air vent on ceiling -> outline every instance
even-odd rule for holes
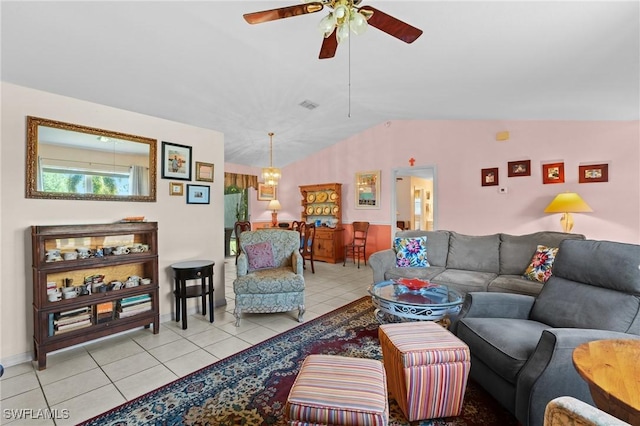
[[[309,110],[312,110],[318,107],[319,105],[313,102],[308,100],[303,100],[299,105]]]

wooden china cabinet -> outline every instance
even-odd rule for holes
[[[341,183],[326,183],[323,184],[299,186],[302,198],[301,203],[302,207],[301,220],[307,223],[321,223],[316,229],[315,239],[313,244],[314,260],[324,261],[330,263],[342,262],[344,255],[344,229],[342,225]]]

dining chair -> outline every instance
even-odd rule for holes
[[[355,264],[357,258],[358,268],[360,268],[360,257],[364,258],[364,263],[366,266],[366,242],[370,223],[362,221],[360,222],[353,222],[353,238],[351,242],[345,245],[345,251],[343,263],[344,267],[348,256],[350,253]]]
[[[303,258],[303,269],[306,269],[306,260],[310,261],[312,273],[315,275],[313,250],[315,235],[316,228],[315,224],[312,223],[308,224],[304,224],[302,233],[303,235],[302,243],[300,248],[300,252]]]
[[[240,234],[245,231],[251,231],[251,223],[247,221],[239,221],[234,223],[235,243],[236,241],[235,253],[236,259],[235,263],[237,264],[237,260],[239,256],[241,251],[240,244]]]

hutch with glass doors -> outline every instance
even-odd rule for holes
[[[157,222],[122,222],[111,224],[43,226],[32,226],[33,298],[34,332],[34,350],[39,370],[46,369],[46,355],[50,352],[137,327],[149,328],[153,324],[153,334],[159,333],[158,264]]]
[[[341,201],[342,197],[341,191],[342,183],[327,183],[321,184],[300,186],[302,211],[301,220],[307,223],[316,223],[315,239],[313,243],[314,259],[331,263],[337,263],[342,261],[344,256],[344,243],[343,238],[344,230],[341,217],[342,211]]]

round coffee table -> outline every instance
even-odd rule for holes
[[[376,308],[375,315],[379,322],[383,323],[426,320],[439,322],[443,325],[448,326],[451,316],[455,316],[460,312],[463,301],[463,297],[459,292],[444,285],[431,284],[420,289],[413,290],[393,280],[373,284],[368,290],[372,297],[373,304]]]

